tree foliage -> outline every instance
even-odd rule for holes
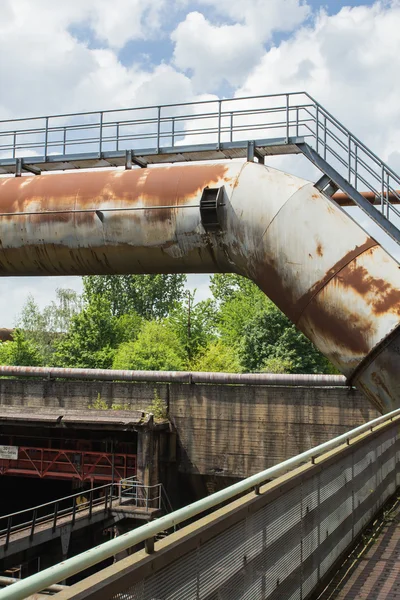
[[[165,275],[157,274],[155,275],[121,275],[89,276],[83,277],[84,291],[86,299],[90,302],[92,296],[101,295],[110,303],[112,313],[115,317],[134,312],[148,320],[164,318],[182,298],[186,277],[182,274]]]
[[[0,343],[0,365],[19,366],[38,366],[42,364],[42,358],[39,351],[31,341],[25,339],[23,332],[16,328],[13,333],[13,340]]]
[[[142,370],[184,370],[186,366],[185,354],[180,339],[172,329],[164,322],[154,320],[144,322],[136,340],[132,342],[126,342],[120,345],[114,357],[113,366],[114,369]]]
[[[83,300],[72,290],[58,290],[57,300],[41,311],[30,297],[21,314],[20,323],[25,335],[16,339],[11,346],[1,345],[0,361],[9,364],[45,364],[68,367],[161,370],[182,370],[189,369],[203,371],[295,373],[318,373],[335,372],[334,368],[252,281],[235,274],[212,275],[210,288],[213,296],[205,301],[195,302],[195,294],[184,290],[185,275],[164,275],[85,277]]]
[[[18,321],[18,327],[23,330],[25,339],[35,346],[40,354],[42,364],[47,365],[52,363],[53,359],[55,343],[61,334],[68,331],[72,318],[79,313],[82,308],[82,303],[81,298],[74,290],[61,288],[56,290],[56,301],[53,301],[41,311],[31,295],[29,295],[20,315]]]
[[[96,368],[111,368],[117,341],[117,334],[115,324],[115,319],[112,315],[109,301],[100,295],[91,297],[91,302],[86,304],[83,310],[72,318],[70,328],[67,334],[59,339],[55,346],[56,350],[54,358],[56,366],[67,367]]]

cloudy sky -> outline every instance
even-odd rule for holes
[[[113,108],[300,90],[308,91],[394,168],[400,169],[398,142],[400,138],[400,0],[373,2],[350,0],[211,0],[71,0],[65,2],[50,0],[0,0],[0,119],[56,113]],[[55,289],[61,286],[81,289],[80,278],[11,278],[0,280],[0,326],[13,326],[28,293],[32,293],[42,307],[53,298]],[[311,176],[304,164],[292,158],[287,164],[276,158],[270,165],[286,168],[306,177]],[[199,288],[199,299],[207,293],[207,278],[191,276],[190,284]]]

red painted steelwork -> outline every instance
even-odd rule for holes
[[[84,481],[112,481],[114,459],[114,481],[136,475],[136,455],[124,454],[114,454],[102,452],[94,452],[70,450],[26,447],[19,447],[18,460],[0,459],[0,475],[6,475],[27,476],[43,478],[66,479]]]

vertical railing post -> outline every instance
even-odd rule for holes
[[[358,187],[358,145],[355,141],[354,148],[354,187],[357,191]]]
[[[390,206],[389,189],[390,185],[389,174],[387,171],[386,176],[386,197],[387,205],[386,203],[387,209],[387,219],[390,219]]]
[[[63,153],[65,156],[66,152],[66,142],[67,130],[65,126],[64,125],[63,132]]]
[[[286,96],[286,144],[290,143],[289,142],[289,132],[290,134],[289,125],[289,94],[284,95]]]
[[[7,526],[7,530],[5,544],[5,549],[7,549],[9,544],[10,534],[11,536],[12,521],[12,517],[11,515],[8,519]]]
[[[76,513],[76,496],[74,496],[73,499],[73,508],[72,521],[72,525],[73,527],[75,523]]]
[[[91,487],[90,491],[89,502],[89,514],[88,516],[90,520],[92,516],[93,504],[93,490]]]
[[[45,122],[45,138],[44,151],[44,155],[45,161],[47,160],[48,142],[48,133],[49,117],[46,117]]]
[[[351,135],[349,132],[348,137],[348,181],[351,185],[351,140]]]
[[[221,144],[221,129],[222,109],[222,102],[220,99],[218,102],[218,140],[217,149],[220,150]]]
[[[297,105],[296,110],[296,137],[299,137],[299,108]]]
[[[161,106],[158,106],[157,126],[157,154],[160,153],[160,146],[161,126]]]
[[[116,124],[116,151],[119,151],[119,132],[120,124],[118,121]]]
[[[326,120],[326,115],[324,115],[324,153],[324,160],[326,160],[327,152],[327,128],[326,124],[327,118]]]
[[[56,528],[57,522],[58,512],[59,504],[57,501],[55,504],[53,519],[53,523],[52,530],[54,532]]]
[[[30,535],[30,539],[32,539],[34,534],[35,527],[37,515],[37,510],[35,509],[34,508],[33,513],[31,527]]]
[[[316,105],[316,151],[318,154],[319,150],[319,107],[317,103]]]
[[[385,200],[384,198],[385,194],[384,187],[384,175],[385,173],[384,166],[382,163],[381,172],[381,211],[383,215],[384,213],[384,204]]]
[[[16,131],[14,131],[13,138],[13,158],[17,157],[16,156],[16,145],[17,135]]]
[[[230,114],[230,142],[233,142],[233,111],[231,111]]]
[[[175,119],[176,118],[172,117],[171,131],[172,135],[172,147],[176,146],[175,145]]]
[[[103,112],[100,112],[99,131],[99,154],[101,159],[101,155],[103,147],[103,139],[102,141],[103,133]]]

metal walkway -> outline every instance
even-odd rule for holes
[[[94,566],[122,551],[144,542],[145,548],[58,593],[59,600],[85,599],[96,600],[150,600],[165,598],[169,600],[267,600],[311,600],[324,587],[370,522],[400,485],[400,409],[368,423],[304,453],[165,516],[151,522],[13,585],[0,593],[0,599],[19,600]],[[156,535],[189,519],[191,524],[157,542]],[[195,516],[207,514],[193,522]]]
[[[375,529],[368,534],[366,543],[354,553],[338,572],[331,584],[318,598],[318,600],[394,600],[400,598],[400,572],[399,568],[400,550],[400,505],[398,499],[394,507],[385,516]]]
[[[264,162],[265,156],[302,153],[324,174],[315,186],[331,197],[339,188],[394,240],[400,243],[400,232],[392,218],[400,217],[400,210],[395,206],[400,200],[400,177],[323,107],[304,91],[294,93],[200,102],[59,115],[0,121],[0,173],[21,175],[23,171],[38,174],[42,171],[87,168],[124,166],[130,168],[162,163],[240,158]],[[370,193],[368,199],[359,191]]]
[[[154,486],[145,486],[139,483],[135,477],[130,477],[117,482],[96,487],[40,505],[0,517],[0,561],[6,558],[60,537],[64,555],[67,551],[71,534],[83,528],[101,523],[106,527],[111,526],[123,519],[130,518],[147,521],[165,512],[171,512],[172,508],[161,483]]]

